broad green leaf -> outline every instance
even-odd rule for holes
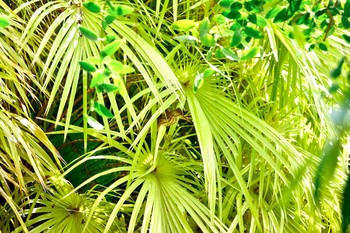
[[[173,38],[181,42],[192,42],[197,41],[199,40],[195,37],[190,35],[183,35],[179,36],[176,36]]]
[[[90,11],[94,13],[98,13],[102,10],[101,9],[100,5],[94,2],[85,2],[84,4],[83,2],[83,6],[89,10]]]
[[[88,62],[84,61],[80,61],[79,63],[82,69],[88,72],[94,72],[96,71],[96,67],[92,64]]]
[[[89,125],[90,126],[93,128],[97,130],[101,130],[104,129],[104,126],[100,123],[94,118],[90,116],[87,117],[87,122]]]
[[[93,110],[97,112],[100,116],[108,118],[113,118],[114,116],[105,106],[95,101],[93,103]]]
[[[257,16],[257,20],[256,24],[260,27],[264,27],[267,26],[267,22],[266,21],[262,16],[258,15]]]
[[[248,26],[247,25],[244,29],[244,30],[247,35],[247,36],[260,39],[264,37],[263,36],[262,32],[258,30]]]
[[[0,28],[4,28],[10,25],[10,24],[7,18],[0,16]]]
[[[338,159],[338,156],[340,153],[341,146],[339,137],[326,143],[322,153],[322,159],[317,169],[314,183],[315,187],[314,197],[317,203],[318,203],[320,195],[320,191],[325,187],[333,176],[333,175],[335,171]]]
[[[217,24],[222,24],[226,22],[226,18],[222,15],[221,14],[217,14],[216,16],[215,14],[215,20]]]
[[[349,19],[345,16],[343,15],[341,19],[342,24],[345,29],[349,29],[350,27],[350,23]]]
[[[94,65],[97,65],[101,63],[101,58],[99,57],[89,57],[86,61]]]
[[[224,56],[229,59],[234,61],[238,61],[239,59],[237,55],[233,52],[231,50],[224,48],[222,48],[221,51]]]
[[[348,17],[350,17],[350,1],[348,0],[347,0],[344,6],[343,16]]]
[[[235,1],[233,0],[220,0],[219,5],[222,7],[226,8],[230,8],[231,4]]]
[[[94,88],[96,85],[101,84],[103,83],[106,77],[107,76],[103,73],[98,73],[94,75],[92,79],[90,84],[90,88]]]
[[[109,56],[113,54],[119,49],[121,42],[121,40],[117,40],[113,42],[112,42],[105,47],[100,53],[101,57],[103,58],[107,56]]]
[[[135,69],[130,66],[122,64],[122,63],[116,60],[111,60],[110,62],[109,60],[108,67],[112,68],[111,69],[111,70],[117,73],[122,74],[126,74],[135,72]]]
[[[209,31],[209,20],[210,19],[206,18],[204,19],[203,19],[199,25],[199,36],[200,38],[207,34]]]
[[[98,37],[94,32],[87,28],[80,26],[79,29],[82,35],[89,39],[94,41],[98,40]]]
[[[345,41],[350,44],[350,36],[348,36],[344,34],[342,36]]]
[[[207,78],[213,75],[215,72],[213,69],[209,68],[208,68],[204,70],[203,74],[203,78]]]
[[[239,11],[232,9],[228,10],[224,10],[226,11],[222,12],[222,15],[230,19],[237,19],[241,17],[241,13]]]
[[[281,22],[285,22],[283,21],[287,20],[287,9],[282,9],[282,11],[281,9],[275,17],[273,22],[276,23]]]
[[[270,19],[275,17],[281,10],[281,7],[275,7],[273,8],[267,13],[265,17],[267,18],[265,19]]]
[[[237,1],[235,2],[233,2],[230,7],[232,9],[236,10],[240,10],[243,6],[243,4]]]
[[[107,15],[104,19],[104,21],[108,24],[114,23],[112,22],[114,21],[116,17],[111,15]]]
[[[291,9],[289,9],[292,14],[298,11],[300,8],[302,1],[303,0],[292,0],[291,2],[290,0],[290,4],[289,8]]]
[[[327,46],[323,43],[319,43],[318,45],[320,49],[324,51],[328,51],[328,50]]]
[[[342,233],[346,233],[348,229],[348,227],[350,223],[350,176],[348,173],[347,181],[342,195],[343,199],[341,210],[342,218]]]
[[[215,45],[216,43],[214,37],[210,34],[207,33],[207,34],[200,38],[200,39],[203,44],[204,45],[210,47],[216,46]]]
[[[96,88],[98,92],[113,92],[118,90],[119,88],[113,84],[101,83],[103,84],[97,84]]]
[[[117,5],[112,8],[108,9],[108,13],[112,16],[123,16],[131,13],[135,10],[132,7],[124,5]]]
[[[259,50],[259,47],[256,46],[256,47],[251,48],[248,52],[241,57],[240,60],[248,60],[254,57],[258,54]]]
[[[171,27],[175,30],[182,31],[187,31],[193,28],[194,26],[195,28],[195,22],[192,20],[186,19],[182,19],[184,20],[179,20],[173,23]]]
[[[248,21],[254,24],[257,24],[257,18],[256,14],[251,14],[249,15],[248,16]]]
[[[339,61],[339,62],[337,67],[330,72],[330,74],[332,78],[336,78],[340,76],[343,64],[345,60],[344,57]]]
[[[234,47],[240,44],[241,40],[241,31],[238,29],[235,31],[230,44],[231,47]]]
[[[105,36],[105,40],[107,44],[108,44],[112,42],[116,39],[116,36],[114,35],[109,34]]]

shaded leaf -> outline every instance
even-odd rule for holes
[[[322,153],[322,159],[317,169],[314,183],[315,187],[314,197],[317,203],[318,203],[320,194],[320,190],[325,186],[327,185],[331,178],[332,178],[336,168],[339,152],[340,154],[340,140],[339,138],[328,142],[325,146]]]
[[[248,21],[254,24],[257,24],[257,18],[256,14],[251,14],[249,15],[248,16]]]
[[[350,28],[350,22],[347,17],[343,15],[341,19],[341,21],[343,25],[344,28],[346,29]]]
[[[227,10],[223,12],[222,11],[222,15],[230,19],[237,19],[241,17],[241,13],[239,11],[232,9],[231,10]]]
[[[222,7],[226,8],[230,8],[231,4],[232,4],[233,0],[220,0],[219,5]]]
[[[79,29],[82,35],[89,39],[94,41],[98,40],[98,37],[94,32],[87,28],[80,26]]]
[[[336,78],[340,76],[342,67],[345,60],[344,57],[339,61],[339,62],[337,67],[330,72],[330,74],[332,78]]]
[[[84,4],[83,2],[83,6],[89,10],[90,11],[94,13],[98,13],[102,10],[101,9],[100,5],[94,2],[85,2]]]
[[[111,35],[109,34],[105,36],[105,40],[107,44],[111,43],[112,42],[116,39],[116,36],[115,35]]]
[[[263,36],[262,32],[258,30],[251,27],[246,26],[244,29],[246,34],[248,34],[246,35],[254,38],[263,38]]]
[[[350,36],[348,36],[344,34],[342,36],[345,41],[350,44]]]
[[[236,10],[240,10],[243,6],[243,4],[239,2],[235,2],[231,4],[230,8]]]
[[[328,50],[327,46],[323,43],[319,43],[318,45],[320,49],[324,51],[328,51]]]
[[[274,18],[281,10],[281,9],[280,7],[277,7],[273,8],[267,13],[265,17],[266,17],[266,19]]]
[[[282,11],[281,9],[275,17],[273,22],[276,23],[281,22],[285,22],[283,21],[287,20],[287,11],[286,9],[282,9]]]
[[[348,175],[347,181],[342,197],[343,195],[343,201],[341,209],[342,217],[342,232],[345,233],[347,232],[348,227],[350,223],[350,176]]]
[[[88,62],[84,61],[80,61],[79,63],[82,69],[88,72],[94,72],[96,71],[96,67],[92,64]]]

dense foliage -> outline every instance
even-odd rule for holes
[[[350,1],[252,0],[162,0],[82,1],[78,0],[32,1],[0,1],[0,232],[259,232],[346,232],[350,221],[350,182],[348,178],[348,130],[350,126],[349,102],[350,96],[350,60],[346,55],[350,53]]]

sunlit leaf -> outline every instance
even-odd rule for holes
[[[266,21],[262,16],[258,15],[257,14],[257,19],[256,23],[259,27],[263,27],[267,26],[267,22]]]
[[[197,41],[199,40],[195,37],[190,35],[183,35],[179,36],[176,36],[173,38],[181,42],[192,42]]]
[[[208,68],[204,70],[203,74],[203,78],[207,78],[213,75],[215,72],[213,69],[209,68]]]
[[[94,72],[96,71],[96,67],[92,64],[88,62],[82,61],[79,62],[79,63],[82,69],[88,72]]]
[[[10,25],[10,24],[7,18],[0,16],[0,28],[4,28]]]
[[[105,106],[95,101],[94,100],[93,105],[94,109],[100,116],[108,118],[113,118],[114,116]]]
[[[105,40],[107,44],[108,44],[112,42],[116,39],[116,36],[114,35],[109,34],[105,36]]]
[[[112,42],[105,47],[100,53],[102,58],[107,57],[105,56],[109,56],[113,54],[119,49],[121,42],[121,40],[117,40],[113,42]]]
[[[112,8],[108,9],[108,13],[112,16],[123,16],[131,13],[135,10],[132,7],[124,5],[117,5]]]
[[[248,60],[254,57],[258,54],[259,50],[259,47],[254,47],[252,48],[245,54],[239,59],[241,60]]]
[[[94,41],[98,40],[98,37],[94,32],[87,28],[80,26],[79,29],[82,35],[89,39]]]
[[[88,116],[87,121],[87,122],[89,125],[90,126],[95,129],[97,130],[101,130],[104,129],[104,126],[100,123],[94,118],[90,116]]]
[[[203,73],[197,73],[197,75],[195,77],[193,84],[193,91],[195,94],[198,90],[199,89],[201,88],[204,82],[203,77],[204,79],[204,77]]]
[[[281,10],[281,7],[275,7],[273,8],[267,13],[265,17],[266,17],[266,19],[274,18]]]
[[[207,34],[209,31],[209,20],[210,19],[206,18],[204,19],[203,19],[199,25],[199,36],[200,38]]]
[[[221,51],[224,56],[229,59],[234,61],[238,61],[239,59],[237,55],[233,52],[231,50],[224,48],[222,48]]]
[[[211,34],[208,34],[204,35],[202,38],[201,36],[201,41],[203,44],[204,45],[210,47],[216,46],[215,45],[216,43],[214,38]]]
[[[103,83],[106,77],[107,76],[103,73],[98,73],[94,75],[92,79],[90,84],[90,88],[94,88],[96,85],[101,84]]]
[[[283,21],[287,20],[287,9],[283,9],[279,11],[275,17],[273,22],[276,23],[281,22],[285,22]]]
[[[120,74],[126,74],[135,72],[135,69],[127,65],[125,65],[120,62],[116,60],[110,60],[108,64],[112,71],[116,72]]]
[[[100,92],[113,92],[118,90],[119,88],[113,84],[101,83],[103,84],[97,84],[96,87],[97,91]]]
[[[85,2],[84,4],[83,2],[83,6],[89,10],[90,11],[94,13],[98,13],[102,10],[101,9],[100,5],[94,2]]]
[[[175,30],[182,31],[187,31],[191,29],[195,26],[195,22],[192,20],[186,19],[182,19],[184,20],[179,20],[173,23],[171,27]]]

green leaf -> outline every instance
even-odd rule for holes
[[[112,42],[116,39],[116,36],[115,35],[111,35],[109,34],[105,36],[105,40],[107,44],[111,43]]]
[[[87,28],[80,26],[79,29],[82,35],[89,39],[94,41],[98,40],[98,37],[94,32]]]
[[[350,1],[348,0],[347,0],[344,6],[343,16],[348,17],[350,17]]]
[[[113,92],[118,90],[120,88],[113,84],[101,83],[103,84],[99,84],[95,87],[97,88],[97,92]]]
[[[339,61],[339,62],[336,68],[331,71],[330,74],[332,78],[336,78],[340,76],[341,75],[341,71],[343,64],[345,60],[344,57]]]
[[[346,29],[350,28],[350,22],[346,16],[345,18],[344,14],[341,19],[342,24],[345,29]]]
[[[292,14],[299,10],[302,2],[302,0],[293,0],[289,2],[291,3],[290,4],[289,8],[290,6],[290,11]]]
[[[209,31],[209,20],[210,19],[206,18],[204,19],[203,19],[199,25],[199,36],[200,38],[207,34]]]
[[[192,42],[197,41],[199,40],[195,37],[190,35],[183,35],[179,36],[176,36],[173,38],[181,42]]]
[[[10,25],[9,20],[4,17],[0,16],[0,28],[4,28]]]
[[[115,16],[109,15],[105,17],[102,22],[102,26],[105,31],[107,27],[107,26],[112,23],[113,23],[113,22],[116,18]]]
[[[242,56],[240,60],[248,60],[254,57],[258,54],[259,50],[259,47],[256,46],[256,47],[251,48],[247,53]]]
[[[83,6],[89,10],[90,11],[94,13],[98,13],[102,10],[101,9],[100,5],[94,2],[85,2],[84,4],[83,2]]]
[[[245,29],[245,33],[248,34],[246,35],[254,38],[259,38],[257,39],[263,38],[263,36],[262,32],[251,27],[246,26]]]
[[[340,154],[340,147],[341,149],[340,139],[338,138],[327,142],[323,150],[322,155],[322,159],[317,169],[314,183],[315,187],[314,197],[316,201],[316,203],[318,203],[320,195],[320,190],[325,187],[333,176],[333,175],[335,171],[338,159],[338,155]]]
[[[215,14],[215,22],[218,24],[222,24],[226,22],[226,18],[222,15],[221,14],[217,14],[216,16]]]
[[[350,175],[348,175],[347,180],[344,191],[343,192],[343,200],[341,209],[342,219],[342,233],[346,233],[348,229],[348,227],[350,223]]]
[[[231,4],[230,8],[236,10],[240,10],[243,6],[243,4],[239,2],[235,2]]]
[[[214,38],[211,34],[208,34],[204,35],[201,39],[201,43],[202,41],[203,45],[210,47],[216,46],[215,45],[216,43]]]
[[[94,75],[92,79],[90,84],[90,88],[94,88],[96,85],[101,84],[103,83],[106,77],[107,76],[103,73],[98,73]]]
[[[117,40],[113,42],[112,42],[109,44],[101,51],[100,52],[101,57],[103,58],[107,56],[109,56],[113,54],[119,49],[121,42],[121,40]]]
[[[282,9],[282,11],[281,9],[275,17],[273,22],[276,23],[281,22],[285,22],[283,21],[287,20],[287,9]]]
[[[267,22],[266,21],[262,16],[258,15],[257,16],[257,20],[256,24],[260,27],[264,27],[267,26]]]
[[[124,5],[117,5],[112,8],[108,9],[108,13],[112,16],[123,16],[131,13],[135,10],[132,7]]]
[[[232,9],[231,10],[227,10],[223,12],[222,11],[222,15],[223,15],[228,18],[231,19],[237,19],[241,17],[241,13],[239,11]]]
[[[88,62],[84,61],[80,61],[79,63],[82,69],[88,72],[94,72],[96,71],[96,67],[92,64]]]
[[[267,13],[265,17],[266,17],[266,19],[274,18],[281,10],[281,7],[275,7],[273,8]]]
[[[323,43],[319,43],[318,45],[320,49],[324,51],[328,51],[328,50],[327,46]]]
[[[237,55],[233,52],[231,50],[224,48],[222,48],[221,51],[224,56],[229,59],[234,61],[238,61],[239,59]]]
[[[256,14],[251,14],[249,15],[248,16],[248,21],[254,24],[257,24],[257,18]]]
[[[345,41],[350,44],[350,36],[348,36],[344,34],[342,36]]]
[[[172,29],[180,31],[187,31],[191,29],[195,26],[195,22],[192,20],[186,19],[182,19],[184,20],[179,20],[173,23],[171,27],[172,27]]]
[[[233,47],[234,47],[240,44],[241,40],[241,33],[239,29],[237,29],[234,34],[231,41],[230,46]]]
[[[120,62],[116,60],[112,60],[110,61],[109,61],[108,65],[111,69],[113,71],[120,74],[126,74],[130,73],[135,72],[134,68],[131,67],[127,65],[125,65]]]
[[[90,116],[89,117],[88,115],[87,120],[88,125],[97,130],[101,130],[104,129],[104,126],[101,124],[94,118]]]
[[[220,0],[219,5],[222,7],[226,8],[230,8],[231,4],[232,4],[233,0]]]
[[[95,101],[93,104],[93,110],[95,110],[100,116],[108,118],[113,118],[114,116],[105,106]]]
[[[216,72],[212,69],[210,68],[208,68],[204,70],[203,74],[203,78],[206,78],[211,76]]]

